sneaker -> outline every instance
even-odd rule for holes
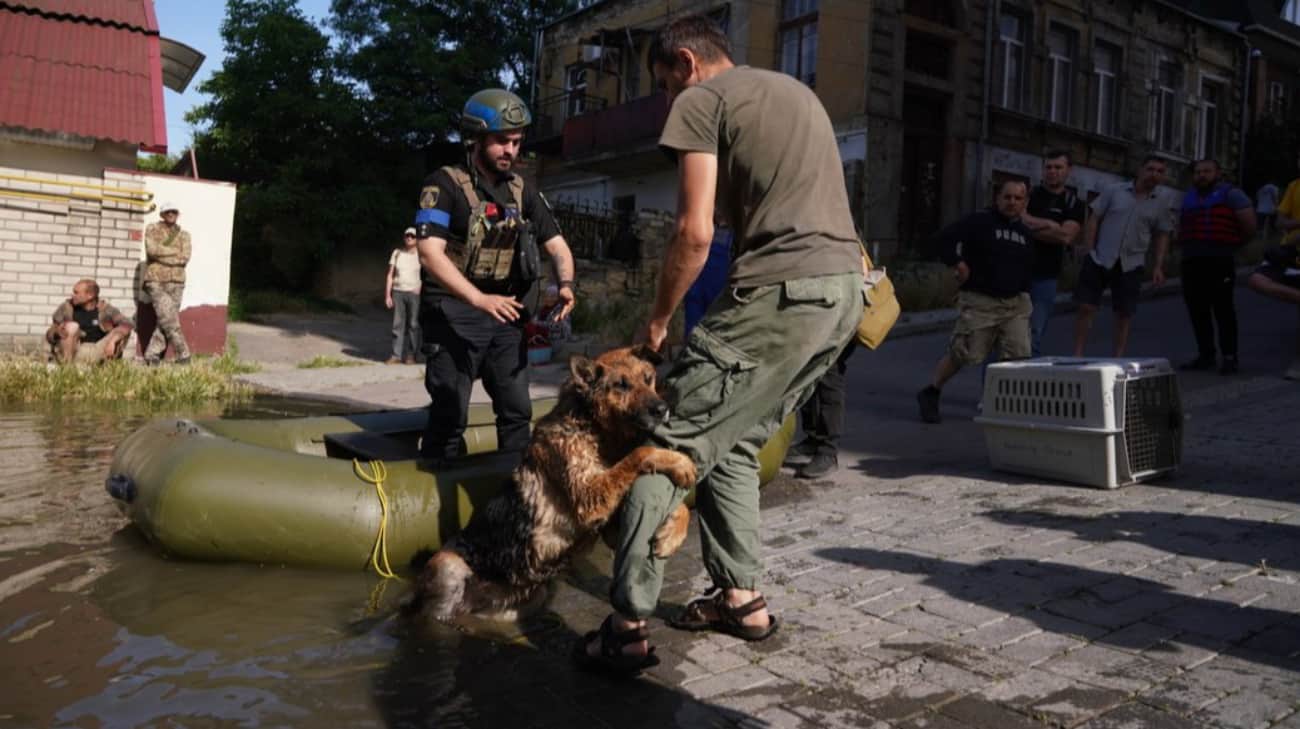
[[[404,364],[411,365],[417,364],[417,361],[414,355],[407,355],[403,361]]]
[[[784,461],[782,466],[793,467],[805,464],[810,461],[816,452],[817,448],[816,444],[809,438],[806,438],[790,448]]]
[[[837,453],[816,453],[810,461],[798,469],[795,474],[796,478],[810,480],[823,478],[838,470],[838,464]]]
[[[1202,355],[1179,365],[1178,369],[1184,371],[1206,371],[1211,370],[1216,366],[1215,357]]]
[[[390,356],[386,361],[385,359],[385,364],[390,365],[394,365],[401,364],[401,359],[395,356]]]
[[[146,367],[158,367],[161,363],[161,359],[151,358],[144,358],[143,362]]]
[[[939,408],[939,404],[941,391],[937,388],[931,385],[924,388],[917,393],[917,400],[919,405],[921,421],[928,423],[941,423],[941,418]]]
[[[1219,375],[1229,375],[1236,374],[1239,369],[1239,364],[1236,356],[1225,356],[1219,369]]]
[[[182,366],[186,366],[190,365],[191,361],[191,357],[187,356],[186,357],[178,358],[173,361],[174,365]]]

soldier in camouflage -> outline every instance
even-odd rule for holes
[[[132,329],[132,324],[118,309],[99,297],[99,287],[96,281],[83,278],[74,285],[71,297],[60,304],[51,317],[53,321],[45,336],[55,360],[65,364],[74,362],[96,363],[122,356],[124,345]]]
[[[170,343],[177,364],[189,364],[191,354],[180,324],[179,314],[186,277],[185,267],[191,256],[191,236],[176,223],[180,211],[174,204],[164,203],[160,208],[161,221],[147,225],[145,236],[146,266],[143,288],[150,298],[157,317],[157,324],[144,354],[146,364],[156,365],[161,361],[167,347]]]

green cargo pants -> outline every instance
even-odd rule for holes
[[[862,281],[859,272],[794,280],[761,287],[725,290],[693,331],[683,353],[662,383],[671,409],[669,421],[655,432],[655,441],[693,457],[700,477],[695,494],[705,566],[716,587],[754,589],[760,570],[758,451],[779,427],[784,418],[800,406],[852,336],[863,313]],[[652,555],[653,533],[686,494],[662,475],[653,474],[638,477],[622,505],[610,596],[612,608],[628,619],[644,619],[655,610],[663,580],[664,561]]]

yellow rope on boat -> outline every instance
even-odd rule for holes
[[[387,530],[389,511],[388,499],[384,489],[384,483],[387,477],[386,465],[381,461],[375,460],[369,462],[370,472],[365,471],[360,461],[354,457],[353,461],[355,474],[362,480],[375,485],[381,506],[381,519],[370,561],[376,572],[385,579],[402,579],[391,569],[387,552]]]

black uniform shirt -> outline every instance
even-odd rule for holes
[[[1029,196],[1027,207],[1028,213],[1032,216],[1049,220],[1060,224],[1071,220],[1083,227],[1085,214],[1084,205],[1075,194],[1067,189],[1058,194],[1051,192],[1039,184],[1034,187]],[[1065,246],[1039,241],[1035,238],[1033,247],[1034,251],[1033,278],[1037,280],[1058,278],[1064,257]]]
[[[432,225],[433,235],[448,241],[464,242],[472,210],[461,186],[440,168],[426,178],[420,196],[421,212]],[[535,186],[526,181],[523,190],[523,219],[532,223],[539,247],[561,233],[550,209]],[[490,203],[487,210],[488,222],[494,223],[506,218],[507,210],[516,206],[509,184],[514,173],[508,173],[492,182],[482,175],[477,175],[475,189],[481,201]],[[475,280],[473,284],[486,293],[522,296],[528,287],[522,282],[486,282]],[[432,277],[423,266],[421,272],[423,298],[451,296]]]

